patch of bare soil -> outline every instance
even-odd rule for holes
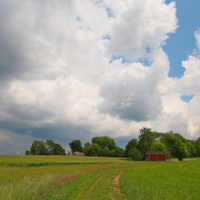
[[[86,173],[76,173],[78,174],[74,174],[68,177],[65,177],[58,180],[57,185],[59,187],[64,185],[69,182],[72,182],[76,179]]]
[[[114,189],[117,193],[117,194],[121,195],[119,194],[122,194],[120,190],[120,178],[122,174],[121,172],[118,176],[117,175],[113,181],[114,186],[115,185]]]

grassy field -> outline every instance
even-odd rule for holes
[[[117,158],[93,157],[58,156],[0,156],[0,199],[67,199],[71,200],[78,199],[84,200],[91,199],[103,200],[108,199],[112,200],[131,199],[182,199],[200,199],[199,191],[200,187],[200,159],[186,159],[182,162],[176,162],[176,160],[169,162],[135,162]]]

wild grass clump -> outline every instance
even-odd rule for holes
[[[48,193],[51,188],[52,191],[52,184],[55,183],[55,182],[58,177],[58,175],[48,174],[44,174],[46,175],[41,176],[38,178],[34,178],[26,177],[22,180],[20,181],[14,181],[0,186],[0,199],[10,200],[15,199],[23,200],[32,199],[42,199],[42,196]]]

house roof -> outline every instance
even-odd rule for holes
[[[147,151],[145,155],[147,156],[148,155],[169,155],[173,152],[169,151],[149,151],[148,152]]]
[[[83,152],[77,151],[74,153],[85,154]]]

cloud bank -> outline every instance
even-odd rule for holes
[[[71,140],[80,139],[84,142],[88,141],[94,136],[106,135],[114,138],[118,141],[118,145],[124,147],[125,142],[123,138],[137,138],[139,130],[144,126],[149,127],[156,131],[168,131],[172,130],[192,139],[199,137],[199,118],[200,107],[198,103],[200,99],[199,85],[200,71],[200,60],[199,56],[200,42],[200,32],[196,31],[194,35],[197,41],[197,49],[182,64],[185,69],[184,75],[180,79],[168,77],[170,62],[162,48],[167,41],[169,33],[175,33],[177,26],[176,10],[175,3],[165,4],[165,0],[140,1],[118,0],[86,1],[77,0],[59,1],[48,0],[48,1],[29,0],[25,2],[21,0],[13,1],[1,0],[0,5],[0,11],[2,15],[0,22],[0,116],[0,122],[1,154],[13,154],[25,151],[34,139],[43,140],[52,139],[66,147]],[[189,102],[185,102],[180,99],[184,95],[195,95]]]

